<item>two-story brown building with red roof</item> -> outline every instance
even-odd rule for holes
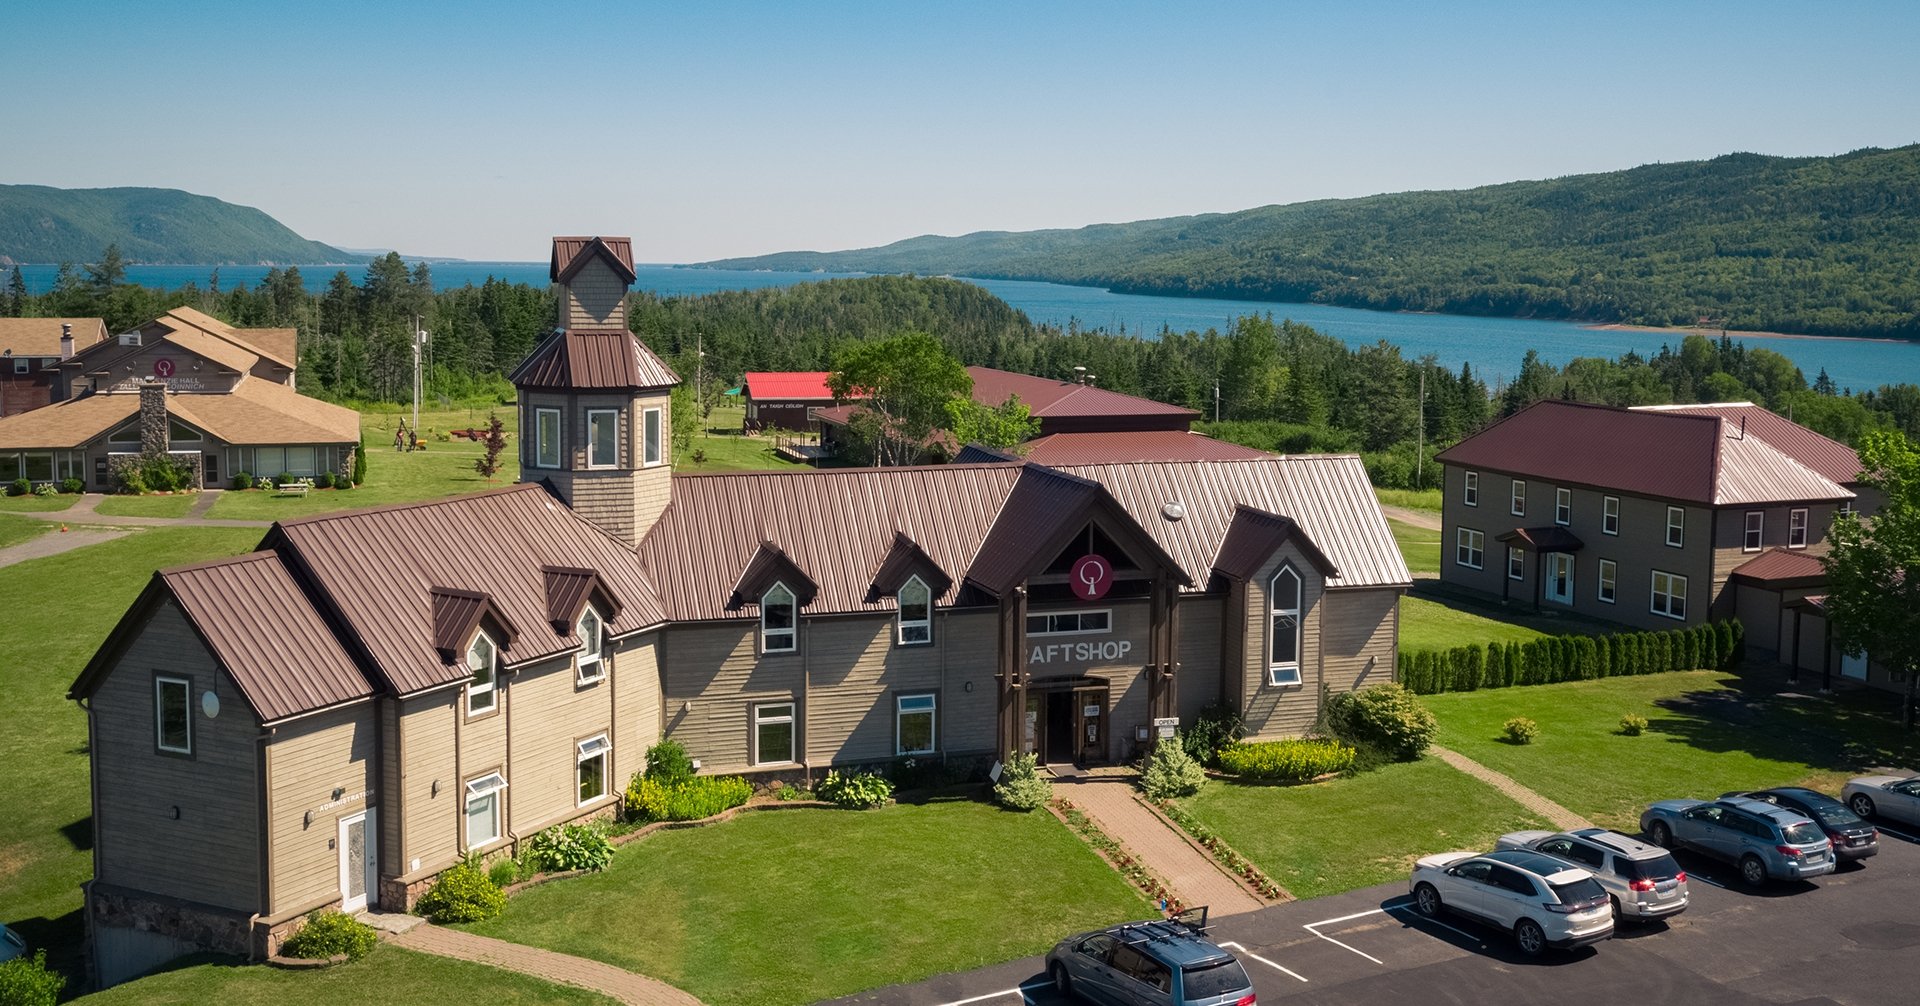
[[[1310,729],[1327,694],[1393,678],[1399,598],[1411,580],[1356,456],[1046,466],[1022,461],[919,467],[673,475],[664,443],[676,375],[624,328],[624,242],[570,238],[555,260],[563,323],[518,370],[524,484],[461,497],[279,522],[251,555],[158,573],[71,689],[88,713],[94,786],[94,872],[85,907],[97,973],[109,983],[196,947],[266,954],[303,915],[323,907],[406,906],[462,855],[509,855],[545,827],[611,812],[653,742],[677,739],[707,772],[736,773],[761,783],[910,758],[989,762],[1023,750],[1056,764],[1127,760],[1214,701],[1237,708],[1254,737],[1288,736]]]

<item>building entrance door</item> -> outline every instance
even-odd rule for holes
[[[1053,691],[1046,693],[1046,725],[1043,762],[1052,764],[1067,763],[1077,761],[1077,748],[1074,728],[1075,720],[1074,693],[1069,691]]]
[[[1546,555],[1548,570],[1544,586],[1546,600],[1564,604],[1571,604],[1573,600],[1574,558],[1570,553],[1556,552]]]
[[[340,819],[339,828],[340,886],[343,912],[352,913],[365,909],[370,903],[377,903],[375,892],[377,886],[374,830],[374,810]]]

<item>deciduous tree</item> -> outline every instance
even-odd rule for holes
[[[1848,654],[1869,654],[1876,663],[1906,676],[1903,726],[1912,731],[1916,714],[1916,681],[1920,679],[1920,447],[1900,433],[1885,431],[1866,434],[1859,447],[1863,470],[1859,482],[1885,495],[1879,510],[1867,519],[1851,513],[1837,516],[1832,527],[1830,552],[1823,560],[1829,580],[1826,606],[1839,644]]]
[[[910,332],[890,338],[849,343],[840,348],[828,386],[837,399],[862,399],[854,428],[870,443],[876,465],[911,464],[925,448],[932,434],[947,421],[947,401],[971,394],[972,379],[958,359],[932,336],[922,332]]]

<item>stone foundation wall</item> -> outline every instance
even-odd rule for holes
[[[248,918],[233,912],[152,895],[145,895],[97,886],[88,895],[92,926],[131,929],[159,934],[208,950],[247,956],[253,949]]]

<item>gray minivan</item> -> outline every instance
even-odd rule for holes
[[[1641,817],[1641,827],[1655,845],[1671,849],[1686,848],[1738,865],[1742,880],[1752,886],[1762,886],[1768,879],[1803,880],[1833,872],[1837,862],[1825,832],[1805,815],[1766,802],[1740,798],[1712,801],[1670,800],[1653,803]]]
[[[1059,993],[1111,1006],[1254,1006],[1257,999],[1248,975],[1236,957],[1206,939],[1206,909],[1198,908],[1169,919],[1124,924],[1073,936],[1058,943],[1046,957],[1048,974]]]

